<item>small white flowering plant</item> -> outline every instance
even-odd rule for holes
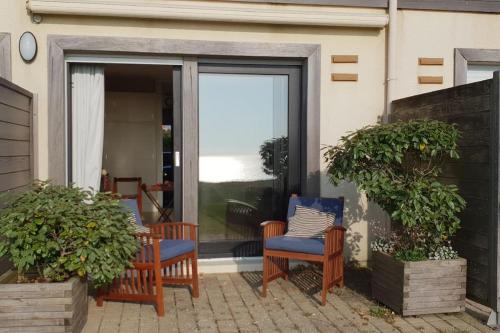
[[[458,252],[453,249],[450,244],[446,245],[443,245],[438,247],[434,250],[429,253],[429,259],[432,260],[444,260],[457,259],[458,257]]]
[[[394,245],[395,245],[393,241],[384,239],[385,238],[379,238],[372,242],[371,243],[371,250],[375,252],[383,252],[389,254],[393,254],[394,252]]]

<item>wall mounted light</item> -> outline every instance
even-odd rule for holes
[[[37,54],[37,42],[35,36],[30,32],[24,32],[21,36],[19,40],[19,50],[21,57],[24,61],[28,63],[32,62],[35,58]]]

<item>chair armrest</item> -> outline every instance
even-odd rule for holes
[[[263,228],[263,235],[265,241],[267,238],[274,237],[284,235],[285,231],[286,223],[282,221],[272,220],[270,221],[266,221],[261,223],[261,227]]]
[[[135,233],[136,237],[142,241],[143,237],[145,239],[150,238],[147,240],[153,242],[153,239],[157,239],[156,238],[160,240],[162,239],[161,234],[152,232],[139,232]]]
[[[342,254],[344,245],[344,240],[346,229],[341,226],[331,226],[325,230],[325,254],[330,255]]]
[[[192,223],[182,222],[168,222],[166,223],[150,224],[146,226],[149,227],[152,233],[159,234],[162,239],[170,239],[174,240],[178,239],[185,240],[191,240],[196,241],[197,237],[196,229],[198,225]]]
[[[161,239],[161,235],[152,233],[136,233],[136,238],[141,242],[139,251],[138,251],[134,260],[132,263],[135,268],[140,268],[145,265],[150,265],[154,264],[159,263],[160,253],[160,248],[159,243]]]

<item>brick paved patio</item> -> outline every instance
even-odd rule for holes
[[[170,332],[347,332],[494,332],[477,319],[477,313],[470,312],[450,315],[431,315],[403,318],[396,316],[385,319],[371,315],[370,310],[376,308],[376,303],[366,297],[369,293],[369,273],[365,270],[346,273],[346,288],[335,290],[334,294],[329,296],[327,305],[323,307],[319,305],[319,292],[321,282],[319,274],[311,269],[298,270],[291,276],[290,281],[278,280],[270,284],[268,298],[260,298],[259,293],[261,272],[235,274],[221,274],[201,275],[200,280],[200,299],[192,299],[187,288],[165,288],[166,316],[158,319],[153,305],[115,302],[106,302],[103,308],[96,308],[94,300],[90,301],[89,318],[83,333],[106,333],[121,332],[125,333]]]

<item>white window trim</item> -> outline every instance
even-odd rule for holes
[[[492,65],[500,65],[500,49],[484,49],[462,48],[456,48],[455,51],[454,86],[460,85],[467,84],[467,73],[469,64]]]

